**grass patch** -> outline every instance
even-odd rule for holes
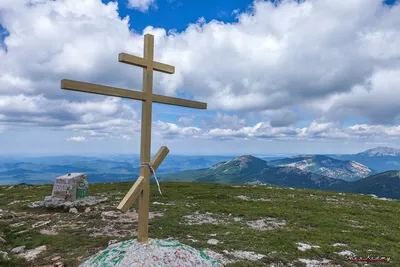
[[[240,260],[225,266],[267,266],[273,263],[304,265],[296,261],[300,258],[314,260],[330,259],[331,263],[343,266],[354,266],[358,264],[348,262],[346,257],[336,254],[342,251],[347,250],[354,252],[358,257],[379,256],[391,257],[391,261],[384,266],[400,266],[400,222],[397,217],[400,212],[400,201],[384,201],[366,196],[351,194],[340,195],[333,192],[265,186],[244,185],[240,187],[225,184],[203,183],[161,182],[163,195],[159,195],[156,184],[151,183],[150,202],[150,211],[159,212],[164,216],[152,218],[149,228],[149,238],[164,238],[173,237],[181,242],[199,249],[209,249],[221,254],[227,251],[248,251],[266,255],[258,261]],[[90,213],[81,212],[77,214],[41,208],[27,208],[25,204],[42,199],[51,193],[51,185],[26,185],[11,187],[0,187],[0,220],[0,236],[7,241],[0,245],[0,250],[8,253],[10,260],[0,259],[0,266],[27,266],[27,262],[14,256],[10,249],[23,245],[30,249],[43,245],[47,245],[47,250],[39,255],[33,262],[37,266],[51,263],[51,258],[60,255],[67,266],[76,266],[87,257],[102,249],[106,248],[110,240],[120,241],[137,237],[128,235],[123,236],[116,234],[136,230],[137,222],[119,222],[113,218],[102,220],[102,212],[116,210],[116,205],[133,184],[132,183],[101,183],[89,185],[89,194],[101,197],[108,196],[108,201],[92,207]],[[257,230],[250,227],[246,222],[263,220],[267,227],[271,222],[267,218],[286,223],[269,230]],[[200,214],[214,218],[214,224],[208,223],[188,225],[185,216],[190,215],[194,217]],[[104,231],[115,230],[116,235],[91,236],[89,229]],[[319,247],[304,251],[298,249],[298,241]],[[31,228],[36,222],[51,221],[43,227]],[[42,234],[43,229],[57,231],[56,235]],[[220,242],[214,245],[206,243],[211,238],[216,239]],[[345,247],[333,247],[334,243],[345,243]],[[152,204],[154,202],[173,203],[173,205]],[[10,226],[19,222],[25,222],[23,226]],[[9,205],[10,202],[18,200],[24,201]],[[246,199],[236,198],[244,195]],[[132,208],[137,210],[137,203]]]

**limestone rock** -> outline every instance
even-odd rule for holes
[[[86,198],[75,200],[77,201],[66,201],[63,199],[57,198],[50,196],[46,196],[44,200],[42,201],[38,201],[27,204],[27,207],[34,208],[42,207],[51,208],[62,208],[68,210],[71,208],[76,207],[76,208],[80,207],[84,207],[93,206],[104,202],[108,200],[108,198],[107,197],[101,198],[90,196]]]
[[[149,239],[147,243],[142,244],[136,240],[128,240],[110,245],[108,248],[99,252],[80,265],[80,267],[112,266],[117,267],[133,266],[135,263],[139,266],[186,266],[189,261],[193,264],[190,266],[214,267],[223,265],[210,257],[210,256],[203,251],[198,250],[173,240],[169,240]]]
[[[47,249],[46,245],[45,245],[32,249],[31,249],[23,253],[22,253],[18,255],[24,258],[29,261],[31,261],[35,259],[38,255]]]
[[[18,246],[20,247],[16,247],[11,250],[11,252],[16,253],[14,254],[19,254],[25,252],[25,248],[27,247],[23,246]]]
[[[215,245],[219,243],[219,240],[215,239],[209,239],[207,242],[208,244]]]
[[[78,210],[75,208],[70,208],[69,212],[72,213],[78,213]]]

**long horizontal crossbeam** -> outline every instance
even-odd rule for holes
[[[148,99],[148,94],[144,92],[140,91],[135,91],[113,87],[96,84],[77,81],[65,79],[61,80],[61,88],[66,90],[77,91],[96,94],[120,97],[124,98],[140,100],[144,101]],[[169,97],[155,94],[150,95],[152,102],[178,106],[194,108],[199,109],[206,109],[207,105],[206,103],[183,99],[173,97]]]

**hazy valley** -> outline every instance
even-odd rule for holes
[[[395,198],[400,198],[400,149],[378,147],[357,154],[341,155],[301,155],[281,158],[277,157],[257,157],[246,155],[238,157],[220,156],[188,156],[168,155],[158,170],[156,174],[160,181],[181,181],[212,182],[236,184],[258,184],[286,186],[343,192],[354,192],[368,194],[374,194],[380,197]],[[72,172],[83,172],[88,174],[89,182],[94,183],[105,182],[134,181],[138,175],[140,162],[138,155],[116,155],[104,157],[60,156],[50,157],[0,157],[0,185],[25,183],[30,184],[45,184],[52,183],[57,176]]]

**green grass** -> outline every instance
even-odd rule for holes
[[[225,266],[267,266],[272,263],[291,263],[295,266],[305,266],[295,261],[300,258],[320,260],[324,258],[342,266],[357,266],[335,252],[346,250],[356,253],[357,257],[378,256],[391,257],[391,261],[380,266],[400,266],[400,219],[400,201],[384,201],[365,196],[352,194],[340,195],[333,192],[277,187],[255,186],[248,185],[240,187],[225,184],[162,182],[161,187],[163,195],[159,195],[156,185],[152,183],[151,188],[150,202],[174,203],[174,205],[150,205],[151,211],[163,212],[163,216],[152,219],[149,228],[149,238],[164,238],[173,237],[181,242],[199,249],[209,249],[222,254],[224,250],[234,250],[253,251],[267,256],[258,261],[239,261]],[[89,195],[108,196],[108,202],[92,208],[92,212],[75,214],[49,210],[42,208],[33,209],[23,206],[28,202],[40,200],[51,193],[51,185],[20,186],[7,190],[8,187],[0,187],[0,207],[3,211],[0,215],[0,235],[8,242],[0,245],[0,251],[7,251],[11,259],[7,261],[0,259],[0,266],[24,266],[50,264],[53,257],[59,255],[68,266],[77,266],[82,260],[107,246],[109,240],[120,241],[136,237],[131,235],[119,236],[91,236],[90,228],[104,229],[110,223],[117,234],[136,229],[136,222],[128,223],[113,223],[113,219],[102,220],[101,211],[116,211],[116,206],[133,183],[119,183],[95,184],[89,185]],[[47,245],[47,251],[41,253],[33,263],[27,263],[12,255],[10,249],[24,244],[28,249],[43,245]],[[202,213],[211,212],[215,218],[227,221],[227,224],[212,224],[190,225],[184,223],[183,217],[196,212]],[[247,226],[246,222],[260,219],[273,216],[277,221],[286,221],[286,225],[272,230],[255,230]],[[297,242],[321,246],[307,251],[298,251]],[[31,229],[34,222],[52,220],[47,226]],[[47,235],[39,233],[41,229],[52,229],[57,229],[58,235]],[[235,198],[240,195],[253,199],[265,198],[271,201],[248,201]],[[221,243],[214,245],[206,244],[210,238],[218,239]],[[346,243],[348,247],[332,247],[332,243]],[[16,227],[10,225],[23,221],[24,225]],[[191,236],[199,242],[188,241],[187,235]],[[9,205],[14,200],[27,201]],[[233,217],[240,217],[242,221],[234,221]],[[23,234],[17,232],[29,230]],[[216,234],[215,238],[209,235]],[[137,203],[133,208],[137,209]]]

